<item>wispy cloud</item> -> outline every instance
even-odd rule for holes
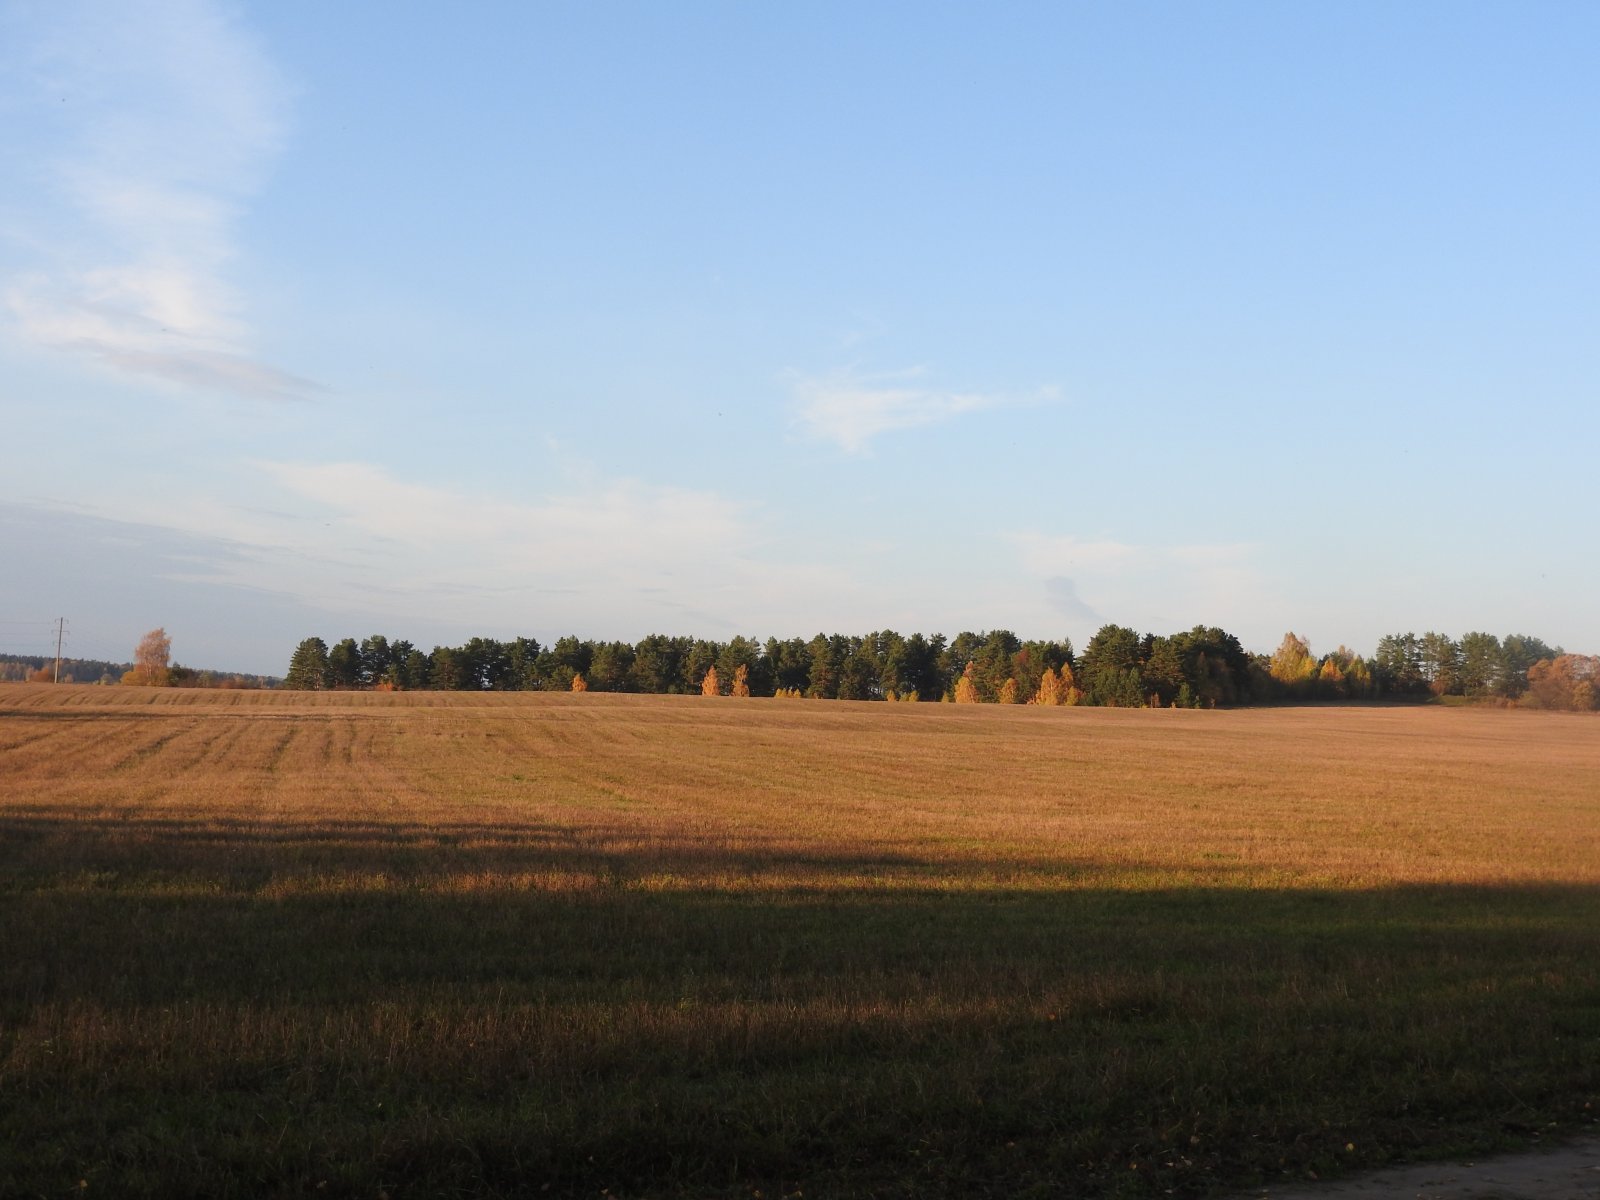
[[[256,359],[241,300],[228,278],[238,219],[282,146],[289,90],[228,9],[206,0],[163,0],[135,6],[60,2],[10,14],[8,58],[31,90],[19,106],[49,138],[39,142],[42,162],[7,205],[6,231],[25,261],[3,292],[14,332],[28,342],[85,359],[116,373],[157,378],[189,388],[270,399],[305,396],[314,385]]]
[[[231,552],[169,579],[280,591],[311,606],[359,614],[362,620],[412,628],[449,624],[472,632],[585,630],[594,636],[638,636],[653,630],[715,634],[808,628],[822,618],[844,622],[849,611],[870,611],[867,585],[843,569],[776,549],[749,505],[716,493],[629,480],[598,480],[527,498],[406,479],[370,462],[258,462],[241,472],[240,489],[252,492],[249,505],[193,496],[179,514],[163,501],[132,500],[122,516],[228,546]]]
[[[944,391],[921,385],[922,370],[891,373],[865,374],[842,372],[823,377],[798,379],[794,385],[795,411],[800,425],[812,436],[835,444],[848,453],[859,454],[868,450],[871,442],[883,434],[939,423],[968,413],[1050,396],[1048,391],[1029,397],[979,392]]]
[[[427,551],[434,561],[447,561],[461,550],[476,554],[485,547],[497,547],[501,560],[491,568],[497,577],[530,573],[545,579],[562,574],[614,569],[634,587],[646,575],[672,575],[709,546],[726,555],[748,550],[751,537],[739,505],[713,493],[619,481],[575,494],[551,496],[532,504],[406,481],[371,463],[262,463],[262,468],[288,492],[321,505],[350,532]]]

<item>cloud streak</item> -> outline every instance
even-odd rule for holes
[[[230,550],[168,578],[176,581],[282,591],[313,607],[357,614],[363,623],[467,633],[588,631],[592,635],[637,637],[660,629],[722,636],[759,629],[803,628],[851,603],[864,607],[862,582],[839,568],[774,551],[749,506],[716,493],[617,479],[524,499],[410,480],[369,462],[272,461],[256,463],[240,472],[256,503],[220,503],[193,496],[180,518],[159,501],[145,512],[135,500],[121,516],[172,527]]]
[[[1027,398],[990,393],[945,391],[918,386],[919,371],[866,375],[846,372],[819,378],[802,378],[794,384],[794,408],[800,426],[812,437],[833,443],[849,454],[865,454],[874,440],[885,434],[941,423],[968,413],[1024,402]]]
[[[3,291],[12,329],[24,342],[80,358],[116,374],[160,380],[190,389],[274,400],[304,397],[316,389],[311,383],[258,360],[228,268],[237,255],[235,226],[283,143],[289,94],[270,63],[227,11],[205,0],[168,0],[131,7],[62,2],[29,10],[26,47],[13,46],[9,56],[25,62],[33,121],[44,132],[42,166],[10,203],[6,229],[28,260]]]

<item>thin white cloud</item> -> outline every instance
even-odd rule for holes
[[[813,437],[834,443],[849,454],[865,453],[874,439],[884,434],[943,422],[967,413],[1023,402],[1028,398],[990,393],[945,391],[919,386],[920,370],[885,374],[838,373],[824,377],[798,379],[794,385],[794,409],[800,425]]]
[[[230,547],[229,554],[168,579],[274,590],[312,606],[358,614],[361,620],[400,626],[444,620],[474,632],[580,630],[594,636],[639,636],[654,630],[715,634],[808,628],[822,617],[842,622],[848,606],[869,611],[868,586],[843,569],[776,552],[749,506],[715,493],[622,479],[581,485],[529,499],[407,480],[366,462],[268,462],[242,473],[258,504],[220,503],[193,496],[180,515],[164,502],[133,500],[120,517],[180,530]]]
[[[49,136],[37,146],[43,160],[7,205],[6,231],[25,260],[3,292],[13,332],[28,343],[83,358],[115,373],[163,380],[189,388],[271,399],[305,396],[314,385],[256,359],[242,302],[227,275],[236,253],[236,224],[282,144],[289,90],[228,9],[206,0],[162,0],[136,5],[104,5],[60,0],[9,20],[13,76],[31,86],[28,110]]]
[[[715,494],[622,481],[573,495],[552,496],[530,504],[396,479],[382,468],[365,462],[336,463],[266,463],[261,466],[287,492],[326,507],[347,529],[398,544],[448,555],[453,548],[494,546],[509,552],[496,573],[516,573],[522,564],[536,560],[540,572],[565,563],[579,570],[592,570],[603,560],[626,573],[634,569],[671,572],[696,545],[706,544],[732,554],[748,548],[750,540],[739,506]]]

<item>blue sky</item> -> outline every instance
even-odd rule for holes
[[[166,626],[180,662],[279,673],[300,637],[387,633],[430,645],[476,635],[634,639],[653,631],[711,636],[1006,628],[1083,643],[1106,620],[1159,632],[1217,623],[1266,651],[1287,631],[1368,652],[1385,631],[1528,632],[1581,652],[1600,651],[1593,456],[1600,425],[1599,8],[1591,4],[481,5],[450,9],[372,4],[0,1],[0,555],[0,650],[37,651],[56,615],[70,620],[69,653],[125,658],[144,629]]]

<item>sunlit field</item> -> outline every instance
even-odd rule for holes
[[[1600,1103],[1600,721],[1584,716],[1436,708],[1138,711],[545,694],[298,694],[0,685],[0,1195],[635,1196],[1187,1196],[1593,1130]]]

